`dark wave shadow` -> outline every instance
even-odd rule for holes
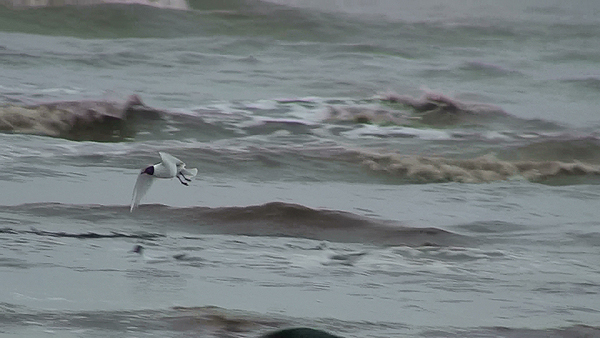
[[[183,223],[187,223],[193,230],[207,233],[230,234],[238,235],[291,237],[352,243],[368,243],[378,245],[439,246],[462,245],[467,243],[466,237],[434,227],[414,228],[405,226],[400,222],[370,218],[343,211],[310,208],[302,205],[280,202],[272,202],[260,205],[237,207],[229,207],[209,208],[203,207],[181,208],[171,208],[159,205],[152,205],[142,206],[139,211],[142,217],[163,217]]]
[[[160,225],[166,229],[180,230],[197,233],[277,237],[290,237],[350,243],[360,243],[390,246],[404,245],[411,246],[461,246],[472,244],[472,239],[462,235],[433,227],[418,228],[405,226],[401,222],[371,218],[343,211],[310,208],[302,205],[280,202],[272,202],[260,205],[210,208],[206,207],[197,207],[179,208],[153,204],[142,205],[131,214],[128,206],[78,205],[51,203],[38,203],[7,207],[5,211],[32,214],[38,216],[68,218],[86,220],[106,220],[109,213],[111,223],[120,222],[139,222]],[[101,235],[93,233],[73,234],[27,230],[51,236],[77,236],[88,237],[103,236],[126,237],[130,234],[114,233]]]

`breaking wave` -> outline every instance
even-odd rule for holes
[[[61,101],[30,106],[8,105],[0,106],[0,131],[51,136],[77,140],[89,140],[108,141],[121,140],[134,135],[134,131],[129,121],[140,115],[152,118],[160,118],[160,112],[143,104],[140,98],[136,95],[132,95],[127,101],[123,103],[104,101]]]
[[[178,138],[192,137],[204,140],[226,137],[242,137],[246,135],[269,135],[280,132],[296,135],[319,136],[320,130],[329,128],[332,133],[346,132],[350,134],[362,133],[344,124],[375,124],[378,129],[361,136],[375,135],[405,137],[428,137],[433,134],[446,139],[460,138],[469,133],[464,128],[476,127],[493,132],[501,137],[519,138],[522,133],[533,134],[559,130],[561,127],[548,121],[524,120],[511,115],[499,107],[488,104],[465,102],[432,92],[426,92],[420,99],[405,95],[389,94],[377,99],[354,100],[314,99],[292,101],[280,100],[266,100],[270,104],[249,103],[245,104],[229,103],[177,111],[158,110],[143,104],[139,96],[133,95],[125,102],[80,100],[76,101],[61,101],[27,106],[12,104],[0,105],[0,131],[14,133],[35,134],[77,140],[108,141],[125,141],[133,138],[140,139],[140,133],[164,134],[168,138],[178,133]],[[405,130],[391,130],[387,126],[413,127]],[[331,128],[331,124],[337,125],[338,130]],[[480,129],[476,129],[476,135],[482,134]]]
[[[537,182],[543,182],[561,178],[588,176],[600,176],[600,166],[579,162],[541,161],[506,161],[498,159],[493,156],[485,156],[469,159],[459,159],[440,157],[430,157],[394,154],[372,154],[363,153],[364,159],[363,164],[372,171],[386,173],[406,180],[423,183],[444,182],[479,183],[521,178]]]
[[[525,120],[509,114],[500,107],[491,104],[472,102],[451,98],[443,94],[431,91],[425,91],[421,97],[417,98],[407,95],[402,95],[391,93],[380,95],[376,99],[383,105],[373,106],[372,102],[366,105],[357,104],[353,105],[330,105],[324,121],[335,122],[370,123],[384,126],[388,125],[436,128],[463,127],[488,127],[492,125],[497,125],[517,130],[528,129],[542,129],[553,130],[560,129],[560,126],[549,121],[531,120]]]
[[[444,95],[433,92],[426,92],[421,98],[417,99],[406,95],[388,94],[382,97],[382,101],[392,103],[404,105],[413,109],[420,122],[427,125],[438,126],[463,125],[466,124],[480,124],[484,122],[489,122],[493,120],[509,118],[511,116],[499,107],[488,104],[463,102],[458,100],[452,99]]]

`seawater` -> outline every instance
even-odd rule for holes
[[[345,337],[529,337],[600,336],[598,248],[600,244],[598,215],[600,159],[598,104],[600,8],[593,0],[551,5],[545,1],[420,2],[358,1],[260,1],[190,2],[191,11],[174,11],[128,5],[72,6],[16,10],[0,7],[0,307],[0,334],[36,337],[143,336],[257,337],[285,328],[306,327]],[[139,169],[158,161],[158,151],[168,151],[200,171],[188,188],[175,181],[157,181],[134,213],[128,212],[131,194]],[[133,94],[138,95],[144,106],[125,104]],[[136,244],[144,247],[144,256],[131,251]]]

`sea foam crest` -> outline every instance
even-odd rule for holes
[[[522,178],[533,181],[542,181],[565,176],[600,175],[600,166],[578,162],[544,161],[506,161],[498,159],[491,155],[468,159],[457,159],[451,158],[393,154],[383,154],[363,153],[363,163],[371,170],[378,172],[384,172],[395,176],[422,183],[445,182],[479,183],[518,178]]]

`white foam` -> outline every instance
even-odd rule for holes
[[[351,139],[355,139],[373,137],[387,137],[391,136],[402,137],[413,137],[425,140],[449,140],[453,138],[450,133],[444,130],[426,129],[420,129],[408,127],[388,127],[376,125],[366,124],[359,128],[340,133],[343,135]]]

